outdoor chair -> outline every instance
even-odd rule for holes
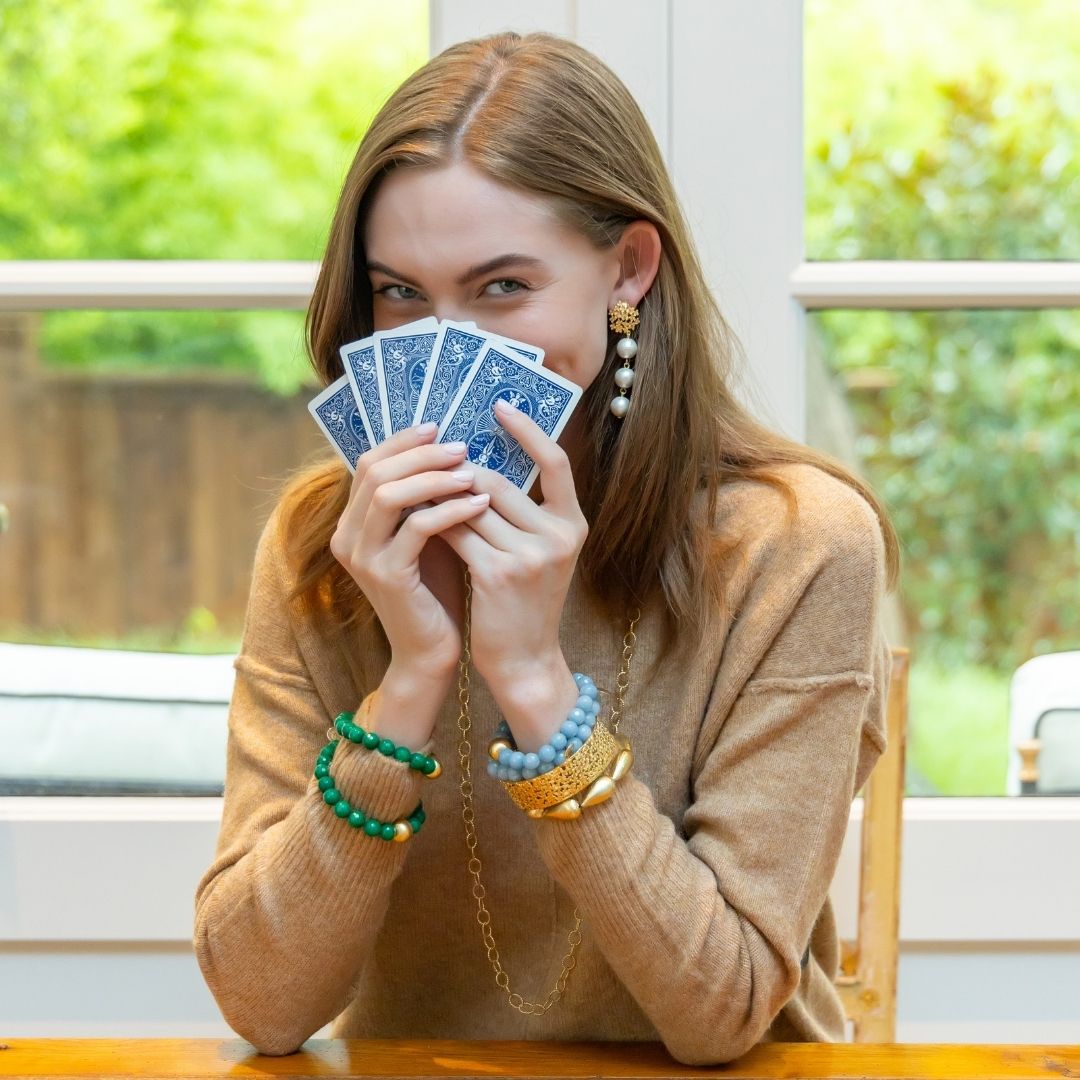
[[[1008,795],[1080,795],[1080,649],[1041,655],[1020,664],[1010,680],[1009,733],[1010,751],[1006,787]]]

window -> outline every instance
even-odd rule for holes
[[[302,339],[303,313],[342,181],[362,133],[391,89],[428,57],[428,6],[416,0],[380,7],[337,0],[244,0],[228,4],[46,3],[5,8],[0,50],[0,132],[5,159],[0,186],[0,499],[4,529],[0,536],[0,707],[11,731],[25,732],[6,752],[0,794],[29,793],[16,779],[38,777],[35,793],[202,794],[221,789],[231,656],[239,645],[255,541],[284,475],[325,446],[305,407],[314,386]],[[97,732],[76,770],[64,768],[58,732],[78,743],[80,724]],[[134,709],[157,737],[133,743],[124,726]],[[130,652],[207,653],[211,656],[135,657]],[[62,648],[100,649],[94,661]],[[30,676],[64,664],[64,675]]]
[[[1035,299],[1036,260],[1075,260],[1080,254],[1080,124],[1080,81],[1071,62],[1080,32],[1069,5],[1054,1],[894,5],[808,0],[805,9],[805,101],[806,251],[825,281],[831,260],[852,264],[808,319],[809,441],[843,458],[867,477],[888,506],[901,537],[904,563],[900,598],[889,613],[894,639],[912,646],[908,795],[1003,795],[1018,736],[1010,727],[1010,678],[1032,656],[1080,649],[1080,598],[1062,583],[1077,580],[1080,526],[1080,315]],[[948,290],[992,260],[1017,260],[995,267],[994,282],[1024,293],[1037,311],[1004,310],[1011,302],[990,292],[950,307]],[[903,301],[889,284],[904,275],[921,295]],[[892,306],[946,310],[872,310],[874,293]],[[858,311],[834,296],[859,290]],[[810,262],[803,278],[816,279]]]

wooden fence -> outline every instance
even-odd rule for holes
[[[294,468],[325,453],[326,443],[305,408],[312,391],[284,399],[257,388],[250,379],[210,372],[206,376],[118,375],[48,370],[38,363],[35,342],[38,315],[0,315],[0,502],[8,506],[8,530],[0,536],[0,625],[38,633],[72,635],[123,635],[146,630],[175,631],[197,607],[210,609],[224,634],[237,634],[243,623],[255,542],[276,499],[281,480]]]

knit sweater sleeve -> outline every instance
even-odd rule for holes
[[[717,732],[696,757],[689,808],[678,824],[658,811],[651,789],[632,772],[620,781],[613,796],[572,821],[536,819],[537,842],[548,869],[578,906],[612,969],[652,1021],[671,1055],[686,1065],[716,1065],[736,1058],[760,1041],[779,1012],[800,986],[802,957],[833,878],[860,774],[859,761],[874,761],[884,746],[881,688],[889,677],[889,653],[876,618],[884,579],[884,545],[877,518],[863,498],[852,492],[801,512],[788,537],[764,559],[740,620],[745,632],[729,636],[702,730]],[[735,687],[723,687],[730,670],[751,670]]]
[[[273,514],[257,547],[241,650],[235,662],[236,677],[229,712],[223,812],[215,856],[196,887],[193,946],[201,971],[228,1024],[262,1054],[289,1054],[344,1008],[384,921],[391,885],[403,868],[410,844],[373,839],[336,816],[324,801],[312,770],[333,721],[315,690],[297,644],[286,600],[288,579]],[[340,742],[331,767],[336,784],[348,801],[381,820],[392,820],[411,812],[420,800],[422,777],[407,765],[346,741]],[[420,750],[431,753],[432,740]]]

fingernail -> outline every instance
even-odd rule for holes
[[[444,445],[445,452],[449,454],[459,454],[465,451],[467,445],[463,442],[454,442],[445,444]]]
[[[474,477],[475,474],[473,470],[469,469],[465,469],[452,472],[452,477],[460,482],[471,481]]]
[[[505,413],[514,411],[510,405],[503,399],[497,399],[495,403],[495,408]]]
[[[419,425],[416,429],[418,435],[428,435],[436,431],[438,426],[435,422],[426,422],[426,423]]]
[[[487,502],[491,496],[487,493],[480,494],[470,497],[469,503],[478,505]]]

